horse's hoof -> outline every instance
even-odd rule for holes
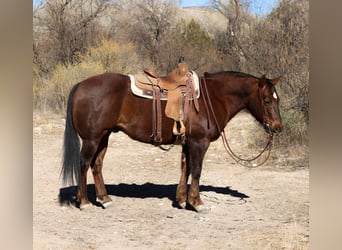
[[[113,206],[113,202],[111,201],[103,203],[102,202],[102,206],[106,209],[107,209]]]
[[[89,209],[92,205],[91,203],[86,203],[84,204],[80,204],[80,210],[85,210]]]
[[[205,214],[209,212],[210,210],[210,208],[204,205],[199,205],[195,207],[194,206],[195,211],[199,213]]]
[[[178,204],[180,208],[185,209],[186,207],[186,202],[179,202]]]
[[[104,209],[111,207],[112,205],[112,200],[110,198],[102,199],[97,198],[96,201],[102,205]]]

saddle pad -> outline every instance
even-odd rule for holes
[[[131,84],[131,90],[134,95],[145,98],[152,99],[153,99],[153,91],[139,88],[136,83],[136,75],[130,74],[128,74]],[[192,75],[193,86],[194,86],[197,99],[200,97],[199,78],[195,71],[191,71]],[[168,96],[167,92],[162,92],[161,95],[161,100],[168,100]]]

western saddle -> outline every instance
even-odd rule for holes
[[[178,66],[168,74],[164,76],[160,76],[154,72],[147,68],[144,68],[144,73],[135,75],[132,79],[132,75],[130,75],[131,81],[132,92],[137,95],[147,98],[153,99],[153,131],[154,143],[159,146],[162,140],[161,129],[161,100],[167,100],[165,111],[166,116],[174,120],[173,130],[173,134],[181,137],[181,141],[184,142],[186,129],[184,123],[188,115],[191,101],[193,101],[196,110],[198,113],[199,108],[197,100],[198,96],[193,83],[193,76],[194,72],[189,71],[188,65],[184,62],[178,64]],[[133,88],[138,88],[142,94],[138,94]]]

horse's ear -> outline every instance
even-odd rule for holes
[[[259,82],[259,86],[260,88],[264,86],[265,86],[266,82],[266,78],[265,74],[263,74],[260,79]]]
[[[282,76],[279,76],[271,80],[272,84],[275,85],[278,83],[281,77]]]

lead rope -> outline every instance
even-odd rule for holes
[[[248,167],[257,167],[263,165],[269,158],[272,146],[273,136],[271,130],[268,137],[268,141],[266,145],[262,151],[256,156],[249,159],[245,159],[238,156],[234,153],[229,144],[226,136],[225,133],[224,129],[220,132],[221,130],[214,112],[208,92],[206,84],[205,78],[201,78],[203,79],[203,84],[205,92],[206,93],[203,97],[204,102],[208,116],[208,129],[209,127],[209,111],[207,106],[209,105],[210,110],[215,122],[218,131],[221,135],[224,147],[228,154],[238,163],[243,166]],[[247,164],[259,158],[267,149],[268,153],[265,159],[261,163],[255,164],[255,163],[251,166]],[[207,98],[208,100],[205,99]]]

